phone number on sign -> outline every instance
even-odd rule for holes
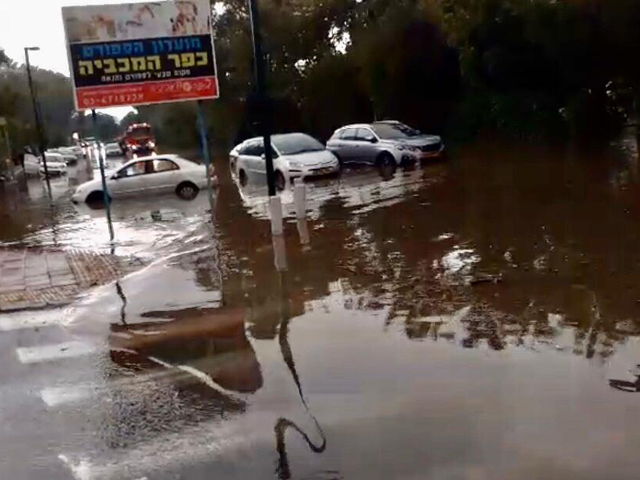
[[[155,82],[150,82],[134,86],[92,87],[81,88],[77,90],[77,102],[79,108],[86,109],[106,107],[156,103],[203,98],[215,98],[217,94],[217,84],[214,78],[204,78]]]
[[[91,96],[82,96],[80,106],[86,108],[91,108],[102,107],[124,104],[132,104],[139,103],[144,101],[144,97],[143,93],[139,93],[135,94],[123,94],[117,95],[111,94]]]

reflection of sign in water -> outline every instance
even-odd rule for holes
[[[63,18],[67,35],[70,66],[74,82],[76,107],[81,109],[166,102],[218,97],[218,87],[210,23],[210,8],[208,0],[189,0],[134,4],[75,7],[63,7]]]

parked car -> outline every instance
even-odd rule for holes
[[[308,135],[301,133],[289,133],[272,136],[272,146],[276,186],[282,190],[293,178],[308,178],[339,173],[340,167],[337,157],[325,148],[320,142]],[[250,173],[266,174],[266,164],[264,154],[263,138],[251,138],[236,146],[230,153],[230,158],[232,169],[237,175],[241,183],[245,184]]]
[[[24,170],[26,175],[31,176],[38,176],[40,171],[40,159],[31,153],[27,152],[24,155]]]
[[[45,174],[47,171],[49,175],[61,175],[66,174],[67,169],[67,165],[63,156],[59,153],[51,153],[53,152],[45,152],[46,164],[46,171],[42,159],[40,159],[40,168],[39,170],[41,174]]]
[[[107,143],[105,146],[105,154],[107,157],[120,156],[123,154],[121,149],[118,143],[116,142],[110,142],[112,143]]]
[[[327,148],[333,152],[343,163],[354,162],[381,165],[398,165],[440,156],[444,152],[444,147],[441,137],[434,135],[427,135],[404,124],[397,121],[381,121],[368,124],[358,124],[345,126],[337,130],[327,143]]]
[[[47,161],[48,166],[49,164],[49,157],[51,157],[52,161],[59,161],[60,159],[68,166],[76,164],[78,160],[76,156],[70,153],[64,148],[59,148],[46,151]]]
[[[107,177],[107,189],[110,197],[114,199],[141,194],[146,196],[168,192],[175,192],[180,198],[191,199],[196,197],[199,190],[207,185],[207,172],[206,167],[175,155],[156,156],[144,157],[131,160]],[[84,202],[91,203],[103,201],[103,192],[101,179],[99,178],[80,185],[72,196],[72,201],[77,203]],[[209,173],[215,185],[216,181],[212,167]]]

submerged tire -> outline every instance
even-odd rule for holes
[[[86,203],[89,204],[93,204],[95,205],[104,203],[104,196],[103,191],[92,191],[86,198]]]
[[[281,171],[276,171],[275,174],[275,184],[277,189],[281,191],[285,189],[286,185],[286,181],[284,176]]]
[[[238,175],[239,181],[241,186],[245,186],[248,182],[248,178],[246,173],[243,169],[239,170]]]
[[[184,182],[179,184],[176,190],[176,194],[182,199],[186,200],[190,200],[194,199],[197,195],[199,191],[198,187],[194,184],[190,182]]]

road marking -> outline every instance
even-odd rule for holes
[[[17,348],[16,352],[19,359],[23,364],[37,363],[67,359],[90,354],[97,351],[97,346],[86,342],[78,341],[71,341],[58,344],[35,347]]]
[[[41,391],[40,395],[45,404],[50,407],[55,407],[64,404],[78,402],[90,398],[94,392],[93,388],[86,386],[81,386],[77,387],[60,387],[46,388]]]
[[[0,331],[11,331],[42,327],[46,327],[55,323],[54,316],[41,313],[35,314],[32,312],[18,312],[8,315],[0,315]],[[56,312],[56,317],[60,313]]]

